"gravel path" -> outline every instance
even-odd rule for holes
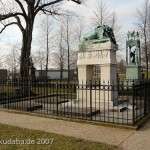
[[[96,141],[105,143],[119,146],[119,149],[130,150],[149,150],[150,148],[150,141],[149,143],[150,135],[150,120],[141,130],[137,131],[129,130],[114,128],[99,126],[88,124],[83,123],[71,122],[63,120],[59,120],[50,118],[43,118],[43,117],[21,114],[10,112],[4,111],[0,108],[0,123],[16,126],[31,129],[35,129],[44,131],[52,133],[60,134],[88,140]]]

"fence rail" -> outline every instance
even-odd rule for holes
[[[100,81],[94,81],[87,85],[79,85],[77,81],[65,81],[37,80],[25,79],[23,80],[0,80],[0,107],[7,109],[13,109],[23,111],[28,111],[50,115],[54,115],[87,120],[98,121],[110,123],[124,124],[129,125],[133,125],[139,121],[148,114],[150,113],[150,82],[146,81],[139,81],[127,80],[120,82],[116,85],[109,85],[109,81],[106,85],[100,85]]]
[[[142,119],[147,115],[150,113],[150,81],[148,80],[143,82],[142,82],[139,84],[137,84],[133,85],[133,103],[136,108],[135,109],[137,110],[133,111],[133,118],[134,124],[141,120]]]

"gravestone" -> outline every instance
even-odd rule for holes
[[[98,26],[95,30],[94,32],[86,34],[85,38],[84,36],[83,38],[79,44],[79,48],[77,64],[78,68],[78,76],[79,84],[89,85],[91,80],[93,79],[93,73],[94,75],[93,69],[94,65],[100,65],[101,69],[101,77],[100,82],[101,80],[101,85],[106,85],[109,83],[109,85],[116,85],[117,74],[116,71],[117,66],[116,55],[116,51],[118,50],[118,46],[115,39],[112,28],[108,27],[110,26],[102,25],[104,26]],[[79,100],[84,100],[88,102],[89,102],[90,96],[92,93],[92,100],[93,98],[95,103],[95,98],[102,103],[107,102],[109,102],[109,106],[113,106],[117,104],[118,98],[118,92],[111,89],[105,90],[105,91],[101,89],[100,91],[98,90],[92,90],[91,94],[89,89],[86,90],[78,89],[77,93],[78,99]]]
[[[141,53],[140,46],[139,33],[134,31],[132,32],[128,32],[127,36],[126,45],[126,78],[129,79],[140,79],[141,77]]]

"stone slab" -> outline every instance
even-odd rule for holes
[[[35,99],[35,103],[39,103],[43,104],[47,103],[45,104],[59,104],[63,103],[68,102],[68,99],[64,98],[62,98],[58,97],[58,99],[55,95],[55,97],[48,97],[37,99]]]
[[[43,107],[43,105],[35,103],[32,101],[31,100],[31,104],[29,101],[22,101],[18,102],[14,102],[5,104],[3,104],[3,108],[7,108],[12,109],[26,111],[31,111],[39,109],[42,109]]]
[[[58,112],[56,111],[58,110],[53,110],[53,113],[56,114],[57,113],[61,115],[77,116],[80,117],[78,116],[83,117],[90,117],[99,113],[100,113],[100,110],[93,108],[92,109],[88,107],[86,108],[71,107],[59,107]]]

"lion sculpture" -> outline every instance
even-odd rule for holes
[[[106,42],[109,41],[114,42],[112,43],[116,44],[116,41],[114,36],[113,29],[108,26],[104,25],[102,26],[98,26],[95,30],[94,32],[89,33],[85,35],[81,41],[81,43],[84,42],[88,41],[92,41],[92,43]]]

